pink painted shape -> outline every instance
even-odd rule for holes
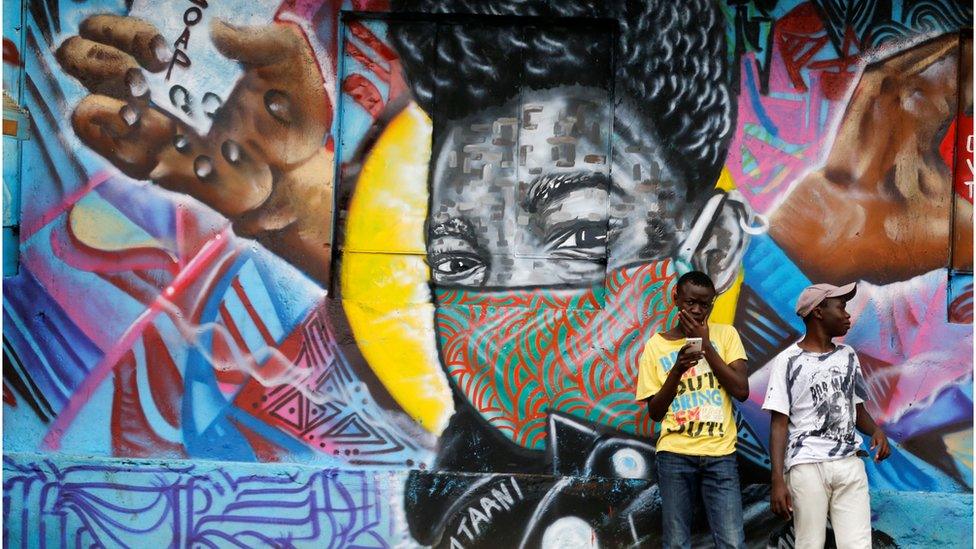
[[[760,78],[754,55],[745,56],[741,65],[739,104],[736,132],[727,157],[726,165],[743,196],[757,212],[766,213],[798,179],[823,162],[837,118],[843,113],[846,102],[827,101],[828,113],[823,113],[825,97],[821,88],[819,78],[809,78],[809,90],[801,93],[794,88],[778,51],[773,58],[770,70],[770,95],[759,96],[759,105],[778,131],[777,137],[785,142],[806,147],[801,153],[791,154],[746,133],[744,128],[750,124],[762,127],[752,95],[747,89],[747,71],[751,71],[757,86]],[[758,178],[742,170],[743,146],[756,157],[760,173]],[[796,99],[773,97],[773,93],[796,95]],[[786,170],[774,181],[774,175],[778,170]],[[805,75],[812,76],[820,71],[805,71]],[[823,127],[819,127],[822,116],[827,120]]]
[[[876,420],[889,421],[896,419],[914,405],[925,401],[943,387],[973,373],[973,333],[970,325],[949,324],[947,317],[947,272],[942,268],[913,279],[884,286],[859,283],[859,304],[852,318],[855,328],[860,324],[864,327],[848,335],[848,342],[854,346],[865,365],[864,375],[875,394]],[[859,321],[862,317],[871,319],[870,323]]]

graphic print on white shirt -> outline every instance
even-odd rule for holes
[[[813,353],[804,351],[794,344],[773,358],[769,384],[763,408],[789,416],[789,431],[785,465],[787,470],[794,465],[834,460],[855,454],[861,442],[855,430],[856,405],[865,401],[866,391],[857,355],[851,347],[841,344],[829,353]]]

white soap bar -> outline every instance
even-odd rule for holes
[[[202,135],[206,135],[210,130],[213,114],[225,101],[242,75],[243,67],[236,61],[225,57],[214,47],[210,34],[210,24],[216,18],[235,26],[251,26],[271,23],[280,1],[254,0],[134,0],[129,14],[154,24],[174,53],[168,68],[158,73],[144,71],[154,104],[189,125]]]

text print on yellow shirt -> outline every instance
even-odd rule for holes
[[[679,427],[672,432],[687,432],[688,436],[697,437],[702,435],[713,436],[723,434],[723,399],[722,391],[708,363],[704,359],[684,373],[678,387],[676,396],[669,409]],[[661,365],[665,375],[672,369],[677,359],[678,350],[661,359]],[[689,425],[692,421],[697,425]]]

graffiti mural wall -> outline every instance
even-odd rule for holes
[[[767,362],[802,333],[792,304],[809,282],[859,282],[847,342],[857,350],[870,388],[869,409],[895,444],[889,461],[869,464],[876,545],[910,547],[967,544],[972,536],[973,239],[972,8],[950,0],[695,0],[673,1],[258,0],[26,0],[4,4],[4,230],[3,345],[4,543],[13,546],[135,546],[151,539],[167,546],[491,547],[656,546],[661,536],[652,420],[633,398],[639,353],[648,337],[676,319],[669,297],[677,276],[694,268],[709,273],[721,292],[712,319],[737,326],[749,357],[751,398],[736,407],[747,538],[753,546],[790,544],[790,529],[768,511],[768,417],[760,408],[768,377]]]

